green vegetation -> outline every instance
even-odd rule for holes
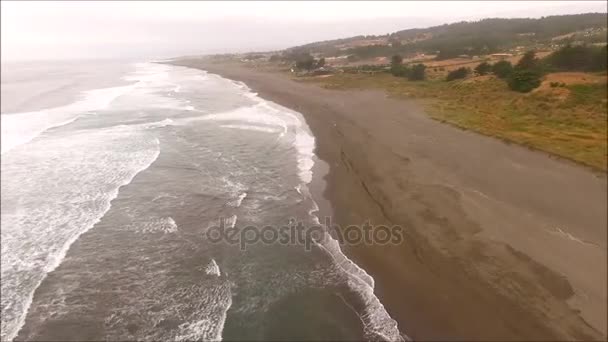
[[[394,55],[391,59],[391,63],[390,72],[393,76],[400,77],[405,77],[412,81],[417,81],[424,80],[426,76],[425,72],[427,67],[423,64],[416,64],[411,67],[402,64],[402,57],[399,55]]]
[[[393,76],[395,76],[399,77],[404,75],[404,72],[402,62],[403,58],[399,55],[393,55],[391,59],[391,66],[390,71]]]
[[[297,69],[304,70],[310,70],[314,67],[315,63],[315,59],[309,54],[302,54],[298,56],[297,56],[295,60],[297,60],[295,64]]]
[[[607,13],[588,14],[545,17],[538,19],[487,19],[475,22],[464,22],[421,29],[406,30],[383,36],[362,36],[310,44],[286,50],[283,59],[294,61],[300,70],[324,64],[320,61],[316,62],[310,53],[328,56],[347,56],[348,62],[364,60],[368,58],[392,56],[390,66],[375,64],[341,67],[342,72],[323,78],[303,77],[298,80],[322,83],[324,87],[340,89],[361,88],[382,88],[394,97],[419,98],[427,107],[427,112],[435,119],[478,132],[552,153],[603,170],[607,169],[608,144],[607,123],[608,119],[606,70],[608,57],[606,45],[597,46],[597,42],[606,42]],[[534,51],[527,51],[515,66],[505,59],[492,64],[488,61],[497,57],[515,59],[523,48],[555,52],[539,60]],[[415,61],[426,61],[432,66],[429,71],[424,64],[404,63],[405,59]],[[437,60],[460,57],[455,61],[430,62],[433,56]],[[501,56],[488,56],[489,53],[511,51]]]
[[[516,91],[524,93],[529,92],[535,88],[539,87],[541,83],[542,71],[542,66],[538,58],[536,58],[534,51],[527,51],[517,64],[508,79],[508,84],[510,89]]]
[[[527,69],[522,69],[520,70],[516,69],[511,75],[508,80],[508,84],[510,89],[516,91],[524,93],[529,92],[541,85],[541,74],[536,71]]]
[[[408,79],[411,81],[417,81],[424,80],[425,78],[425,74],[426,66],[423,64],[415,64],[417,65],[412,66],[407,75]]]
[[[492,69],[492,65],[487,62],[482,62],[474,69],[476,74],[482,76],[488,74]]]
[[[508,61],[501,60],[493,65],[492,66],[492,72],[496,77],[501,78],[506,78],[510,76],[513,70],[513,68],[512,64]]]
[[[556,70],[565,71],[598,71],[606,69],[608,60],[607,47],[587,46],[582,45],[574,46],[569,44],[564,47],[551,54],[545,61],[548,66]]]
[[[577,38],[589,43],[606,42],[607,13],[588,13],[575,15],[549,16],[537,19],[503,19],[495,18],[469,22],[462,22],[437,26],[421,29],[409,29],[382,36],[360,36],[314,43],[292,48],[291,51],[314,53],[319,53],[325,56],[353,55],[360,59],[395,55],[408,56],[417,52],[423,52],[429,54],[437,54],[437,59],[449,59],[463,54],[472,55],[481,55],[505,50],[519,46],[548,46],[555,43],[550,39],[558,36],[576,32],[587,31],[581,38]],[[351,48],[343,51],[339,46],[364,39],[384,39],[387,44],[377,44]]]
[[[453,80],[466,78],[471,72],[470,68],[462,67],[448,73],[447,78],[446,76],[446,81],[453,81]]]
[[[607,130],[608,110],[606,101],[607,81],[582,85],[570,85],[559,88],[567,93],[565,97],[553,92],[535,92],[527,94],[511,91],[506,82],[497,78],[492,78],[479,82],[460,81],[446,82],[439,80],[429,80],[414,82],[385,73],[369,74],[358,74],[344,73],[325,78],[306,78],[301,81],[320,83],[324,87],[334,89],[383,89],[393,97],[418,98],[426,106],[428,114],[440,121],[541,150],[579,162],[606,171],[607,145],[608,137]]]

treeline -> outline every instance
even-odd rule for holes
[[[391,60],[391,66],[390,71],[394,76],[401,77],[405,77],[412,81],[424,80],[426,76],[426,66],[423,64],[416,64],[412,66],[402,65],[403,58],[399,55],[394,55]]]
[[[607,67],[608,54],[607,56],[607,46],[602,47],[592,46],[577,46],[567,45],[548,56],[545,60],[547,66],[550,70],[567,71],[596,71],[605,70]]]
[[[320,53],[325,56],[352,55],[362,58],[369,58],[383,56],[389,56],[397,54],[405,56],[420,52],[438,54],[438,59],[445,59],[464,54],[471,55],[480,55],[504,50],[516,46],[523,46],[546,42],[550,42],[551,38],[573,32],[593,28],[601,29],[607,27],[608,17],[606,13],[589,13],[573,15],[551,16],[535,19],[502,19],[494,18],[471,22],[462,22],[432,27],[424,29],[413,29],[396,32],[387,36],[369,36],[364,38],[373,38],[386,37],[391,45],[375,45],[359,47],[343,50],[337,49],[337,45],[359,40],[365,37],[357,37],[309,44],[289,49],[298,52]],[[605,32],[604,37],[594,38],[606,41]],[[421,39],[424,35],[428,39]]]
[[[501,79],[505,79],[512,90],[522,92],[528,92],[541,85],[542,76],[549,72],[564,71],[606,71],[608,67],[608,46],[575,46],[567,45],[543,59],[537,58],[534,51],[529,51],[523,55],[517,64],[513,65],[508,61],[503,60],[492,64],[485,62],[479,63],[474,70],[464,67],[459,68],[448,73],[446,77],[446,82],[465,78],[472,74],[481,75],[492,74]],[[411,80],[421,80],[425,78],[425,70],[424,65],[420,64],[409,67],[402,65],[402,56],[396,55],[392,58],[390,71],[394,76],[405,77]]]

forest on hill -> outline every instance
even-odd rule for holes
[[[476,21],[447,24],[428,28],[404,30],[381,36],[359,36],[313,43],[286,49],[287,54],[294,55],[305,53],[317,54],[327,57],[346,55],[352,55],[358,58],[367,58],[399,54],[405,56],[416,53],[436,54],[438,59],[445,59],[464,54],[477,55],[506,51],[517,46],[540,46],[554,44],[579,43],[599,43],[606,42],[606,31],[608,17],[606,13],[589,13],[585,14],[549,16],[536,19],[524,18],[506,19],[492,18]],[[368,44],[356,44],[363,41],[372,42]]]

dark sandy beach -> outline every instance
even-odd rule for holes
[[[606,339],[606,178],[571,163],[477,134],[460,130],[429,119],[415,102],[389,99],[383,93],[372,91],[336,91],[294,81],[282,74],[261,71],[234,65],[204,64],[199,60],[181,60],[175,64],[203,69],[246,84],[264,98],[301,112],[316,137],[316,154],[330,165],[325,195],[332,205],[336,221],[343,226],[371,221],[375,224],[399,224],[405,228],[406,238],[403,244],[386,246],[363,245],[347,249],[346,253],[376,279],[376,293],[401,330],[416,340],[597,340]]]

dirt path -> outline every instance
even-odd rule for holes
[[[302,113],[316,136],[317,154],[330,165],[326,195],[334,207],[340,224],[360,224],[369,219],[376,223],[394,223],[406,228],[407,240],[400,246],[357,246],[347,251],[376,279],[376,292],[401,329],[415,339],[514,339],[535,340],[560,339],[605,339],[607,315],[607,179],[575,164],[477,134],[460,130],[429,119],[414,102],[389,99],[382,93],[371,91],[333,91],[293,81],[281,75],[232,66],[212,65],[203,67],[195,61],[182,61],[183,65],[200,67],[228,78],[244,82],[263,97]]]

